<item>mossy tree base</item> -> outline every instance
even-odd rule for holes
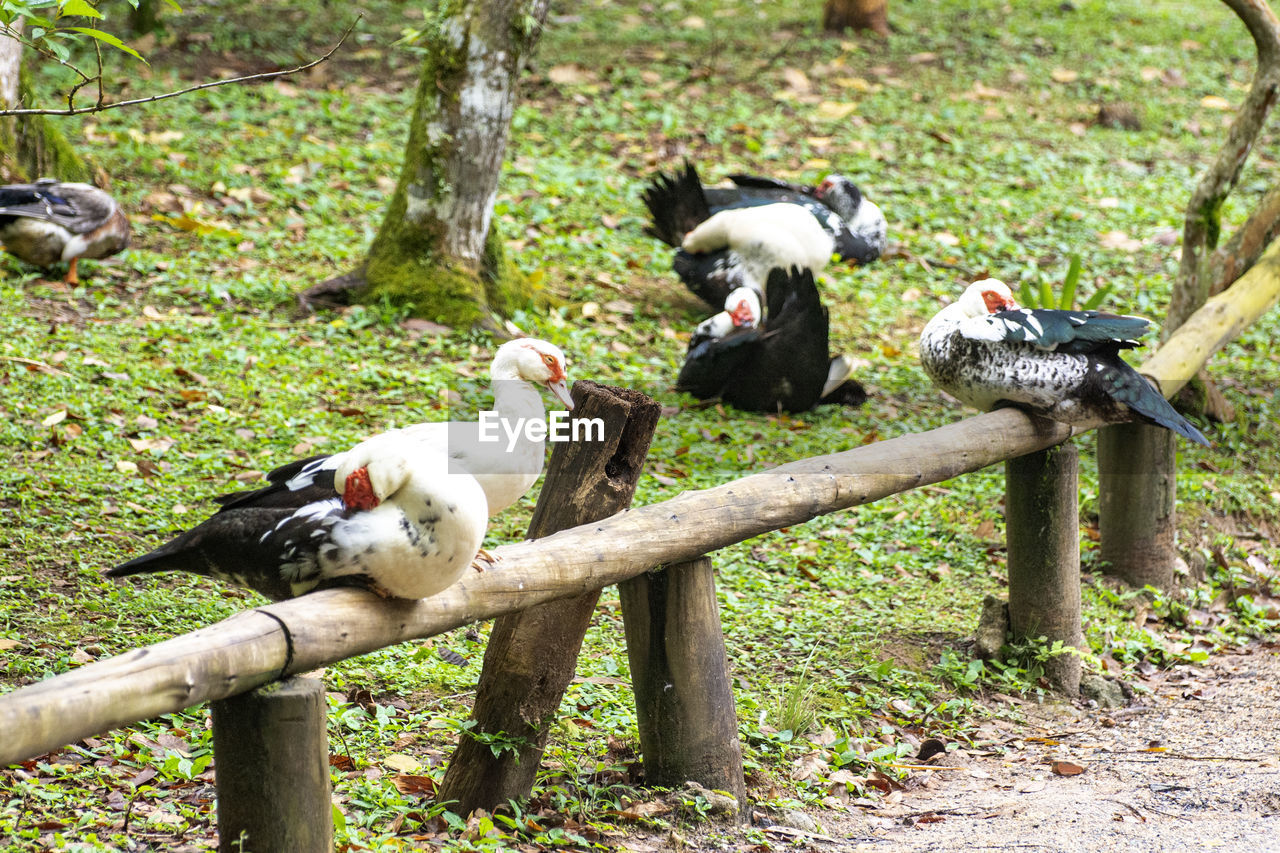
[[[103,183],[102,179],[95,181],[95,169],[75,149],[49,117],[39,115],[0,118],[0,178],[7,183],[30,181],[42,177],[54,177],[60,180]],[[33,101],[32,91],[26,72],[22,71],[20,79],[20,101],[28,103]]]
[[[461,263],[434,252],[388,251],[371,255],[363,269],[363,284],[355,294],[355,300],[364,303],[384,301],[409,307],[413,315],[454,327],[468,327],[488,324],[494,315],[505,316],[517,309],[536,307],[537,295],[532,281],[510,261],[496,228],[491,228],[488,236],[481,270],[475,273]],[[402,243],[397,249],[407,249]]]

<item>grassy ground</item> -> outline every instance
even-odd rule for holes
[[[934,393],[918,367],[913,343],[926,318],[971,279],[992,274],[1013,283],[1061,280],[1072,254],[1082,255],[1084,291],[1114,282],[1110,309],[1162,316],[1185,202],[1232,114],[1251,78],[1252,43],[1224,8],[1205,2],[1033,4],[895,3],[892,40],[821,37],[817,4],[592,2],[551,20],[518,108],[496,218],[521,262],[564,307],[513,321],[567,349],[574,376],[643,388],[669,405],[635,501],[643,505],[781,462],[939,425],[966,414]],[[0,683],[11,688],[210,623],[257,603],[253,594],[179,577],[108,583],[97,573],[204,517],[207,497],[254,481],[270,466],[392,426],[447,416],[449,390],[474,410],[495,341],[477,334],[426,335],[390,306],[298,318],[292,295],[351,266],[370,242],[399,165],[416,65],[411,50],[390,44],[417,20],[413,7],[368,1],[352,47],[313,75],[67,121],[68,133],[107,169],[135,224],[135,246],[111,264],[85,264],[86,284],[69,290],[8,257],[0,261],[0,448]],[[965,649],[982,597],[1004,587],[1001,474],[993,469],[719,551],[721,601],[752,791],[760,808],[840,809],[877,790],[876,777],[925,736],[971,739],[999,692],[1038,692],[1034,648],[1005,666],[970,666]],[[745,170],[814,181],[833,168],[851,175],[886,212],[897,251],[867,269],[831,269],[824,278],[834,344],[859,357],[872,401],[857,411],[824,407],[800,418],[773,418],[697,406],[668,390],[699,309],[669,274],[669,251],[641,235],[643,178],[688,156],[711,178]],[[471,827],[423,794],[440,774],[467,710],[483,650],[484,626],[350,660],[328,670],[338,838],[349,849],[397,849],[423,839],[484,848],[608,844],[655,794],[635,786],[635,728],[616,596],[607,593],[553,736],[534,805],[538,828]],[[1182,446],[1180,542],[1193,568],[1184,597],[1147,604],[1096,576],[1093,436],[1080,439],[1089,665],[1139,681],[1143,672],[1276,627],[1264,593],[1279,554],[1272,534],[1280,520],[1276,320],[1270,316],[1219,355],[1211,369],[1238,412],[1231,424],[1203,425],[1215,447]],[[0,773],[0,835],[12,850],[209,848],[213,824],[208,713],[197,709],[102,736]],[[346,13],[227,1],[193,4],[152,47],[153,69],[125,66],[115,97],[139,96],[193,79],[294,64],[334,41]],[[1271,136],[1260,142],[1226,216],[1234,224],[1278,177]],[[1142,130],[1111,130],[1091,122],[1104,101],[1135,106]],[[493,523],[490,544],[520,537],[532,497]]]

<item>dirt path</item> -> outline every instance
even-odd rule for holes
[[[765,829],[771,848],[858,851],[1073,851],[1280,851],[1280,646],[1253,647],[1251,653],[1213,658],[1201,667],[1180,666],[1147,680],[1150,692],[1126,708],[1108,711],[1080,709],[1069,705],[1024,706],[1029,724],[1002,738],[1005,749],[963,751],[943,756],[941,768],[917,773],[914,784],[883,799],[875,809],[809,813],[819,824],[818,833],[782,828]],[[687,839],[687,849],[747,850],[747,844],[706,843],[708,839]],[[1076,775],[1057,775],[1052,762],[1068,762],[1084,769]],[[654,847],[651,843],[634,849],[672,849],[672,842]]]
[[[1109,712],[1056,707],[1032,718],[1046,742],[1014,741],[1007,756],[971,756],[947,764],[966,769],[937,771],[924,790],[905,792],[900,802],[847,825],[855,849],[934,851],[1018,849],[1035,851],[1280,850],[1280,651],[1259,647],[1251,654],[1214,658],[1202,668],[1178,667],[1163,676],[1153,692],[1128,708]],[[1053,761],[1068,761],[1085,769],[1077,776],[1054,774]]]

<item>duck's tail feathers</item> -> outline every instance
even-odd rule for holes
[[[1170,403],[1144,378],[1126,365],[1124,369],[1112,367],[1106,370],[1103,376],[1113,399],[1125,404],[1144,420],[1162,426],[1188,439],[1205,446],[1210,446],[1209,440],[1193,425],[1174,409]]]
[[[659,173],[642,193],[642,198],[650,213],[651,224],[645,229],[645,233],[673,247],[680,247],[685,235],[710,216],[710,208],[694,165],[686,162],[683,170],[671,175]]]
[[[108,569],[103,572],[104,577],[117,578],[140,574],[163,572],[173,570],[174,566],[169,563],[170,554],[162,546],[162,548]]]

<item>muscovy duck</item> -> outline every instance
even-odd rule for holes
[[[750,328],[759,324],[763,317],[759,294],[754,288],[743,286],[732,291],[725,300],[724,310],[699,323],[694,332],[690,342],[690,349],[708,340],[722,338],[729,334],[736,328]]]
[[[64,282],[78,284],[77,261],[82,257],[97,259],[116,254],[128,246],[130,231],[129,221],[114,199],[102,190],[84,183],[64,183],[51,179],[42,179],[33,184],[16,184],[0,186],[0,240],[7,251],[24,261],[38,266],[49,267],[61,261],[70,262]]]
[[[335,471],[336,495],[294,507],[241,506],[221,511],[156,550],[106,571],[108,577],[181,570],[248,587],[276,601],[334,586],[363,586],[383,597],[417,599],[436,594],[455,582],[475,559],[487,527],[488,507],[484,492],[474,476],[453,471],[447,456],[406,436],[405,431],[393,431],[370,438],[346,452]]]
[[[1019,308],[1008,287],[997,279],[987,279],[971,284],[957,301],[939,311],[924,328],[919,341],[923,369],[937,386],[966,404],[985,411],[1004,405],[1017,405],[1054,420],[1086,428],[1134,420],[1158,424],[1202,445],[1210,442],[1182,416],[1141,376],[1120,357],[1120,350],[1136,347],[1150,324],[1144,318],[1089,311]]]
[[[865,264],[877,258],[885,248],[886,224],[882,213],[847,177],[832,174],[815,189],[757,176],[732,175],[733,188],[704,187],[693,165],[686,162],[684,171],[673,175],[659,174],[642,194],[652,219],[646,233],[678,249],[674,263],[675,271],[693,293],[713,307],[719,307],[732,289],[746,284],[759,290],[770,269],[798,266],[820,271],[833,256]],[[768,206],[770,211],[747,216],[738,236],[728,224],[735,216],[697,236],[692,233],[719,213]],[[815,237],[802,221],[785,214],[806,211],[825,237]],[[782,233],[799,242],[799,246],[774,243]]]
[[[477,479],[487,498],[490,517],[516,502],[534,484],[544,465],[546,440],[517,427],[529,422],[546,420],[546,413],[537,386],[545,387],[570,411],[574,406],[566,385],[567,359],[559,348],[541,339],[521,338],[507,342],[497,350],[489,370],[498,421],[485,435],[499,434],[500,441],[483,440],[480,424],[474,421],[427,422],[410,426],[395,431],[450,457],[452,470],[466,471]],[[232,493],[214,498],[224,511],[243,506],[281,506],[294,508],[335,495],[335,471],[343,464],[346,453],[312,456],[276,468],[267,475],[269,485],[248,491]]]
[[[851,396],[837,398],[841,402],[856,403],[847,374],[829,383],[846,361],[828,356],[828,318],[810,270],[794,268],[772,270],[766,281],[767,314],[763,320],[758,319],[736,322],[732,306],[722,313],[731,317],[727,331],[722,324],[712,326],[715,317],[701,325],[691,341],[675,387],[701,399],[720,399],[742,410],[763,412],[804,412],[822,400],[824,393],[848,392]]]

